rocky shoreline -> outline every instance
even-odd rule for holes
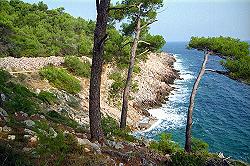
[[[174,89],[172,85],[176,79],[180,79],[179,72],[175,70],[173,65],[176,60],[171,54],[163,52],[159,53],[149,53],[149,59],[145,62],[141,62],[139,65],[142,71],[134,78],[137,82],[139,86],[139,91],[134,94],[133,106],[141,110],[144,117],[139,121],[139,128],[146,129],[153,125],[157,120],[149,114],[148,110],[152,108],[156,108],[161,106],[167,99],[172,90]]]
[[[175,59],[172,55],[163,52],[161,53],[150,53],[148,56],[148,60],[139,64],[141,71],[139,74],[135,75],[134,79],[138,84],[139,89],[136,93],[132,94],[133,101],[132,99],[129,103],[128,122],[132,129],[136,130],[145,129],[151,126],[156,120],[156,119],[149,114],[147,110],[151,108],[159,107],[163,102],[167,100],[167,96],[170,94],[173,89],[172,85],[174,82],[174,80],[179,78],[178,70],[177,72],[173,66]],[[30,71],[36,71],[49,64],[52,64],[56,66],[61,66],[64,61],[64,57],[46,57],[30,58],[24,57],[20,58],[7,57],[3,58],[0,58],[0,67],[10,72],[23,71],[21,72]],[[79,122],[84,123],[88,123],[88,92],[89,80],[84,78],[80,78],[83,89],[78,96],[73,96],[76,100],[80,101],[81,110],[69,109],[72,113],[71,117]],[[109,90],[107,85],[109,81],[108,78],[108,72],[104,67],[102,79],[101,92],[102,97],[101,102],[102,112],[109,115],[118,120],[119,120],[120,116],[120,109],[109,105],[107,96]],[[54,90],[46,81],[42,80],[36,79],[35,73],[26,74],[29,78],[28,83],[30,87],[36,91],[39,90]],[[86,57],[81,58],[85,59],[92,60]],[[58,107],[58,110],[63,109]],[[64,104],[64,101],[60,102]]]

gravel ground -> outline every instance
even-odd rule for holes
[[[50,64],[57,66],[61,65],[64,61],[64,58],[62,57],[58,57],[52,56],[50,57],[42,57],[30,58],[26,57],[18,58],[10,57],[0,58],[0,68],[4,68],[5,70],[12,71],[30,71],[37,70],[46,66]]]

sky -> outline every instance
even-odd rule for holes
[[[228,36],[238,38],[242,40],[250,40],[250,0],[164,0],[164,7],[159,10],[158,18],[158,22],[151,25],[151,30],[150,30],[152,34],[159,34],[164,36],[165,40],[169,42],[174,41],[188,41],[193,36]],[[95,0],[43,0],[48,5],[50,9],[60,7],[64,7],[65,11],[76,17],[80,16],[86,19],[90,19],[94,20],[96,16],[95,4]],[[25,2],[34,3],[41,1],[41,0],[24,0]],[[111,2],[115,2],[119,0],[114,0]]]

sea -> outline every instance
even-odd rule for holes
[[[209,144],[209,151],[216,153],[222,152],[225,157],[229,157],[250,163],[250,86],[222,75],[210,72],[206,72],[203,76],[199,86],[195,101],[193,116],[193,122],[192,135],[196,138],[201,139]],[[175,88],[165,102],[160,108],[148,110],[151,114],[159,120],[146,131],[135,133],[135,135],[157,140],[159,139],[159,135],[163,132],[171,133],[174,141],[184,147],[186,118],[188,108],[189,104],[189,100],[194,82],[202,65],[204,53],[200,51],[186,49],[188,42],[175,42],[169,43],[162,50],[166,52],[172,53],[176,60],[174,64],[175,69],[180,71],[181,80],[176,80],[173,86]],[[210,55],[206,69],[225,70],[221,64],[221,57]]]

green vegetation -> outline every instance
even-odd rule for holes
[[[16,166],[30,166],[34,165],[30,162],[29,157],[28,155],[24,153],[19,150],[14,149],[6,142],[2,142],[0,139],[0,153],[1,165]]]
[[[53,67],[54,66],[49,66],[40,70],[40,75],[44,77],[45,78],[57,88],[60,89],[67,91],[69,93],[75,94],[80,92],[81,88],[80,81],[66,71],[65,69]]]
[[[42,2],[35,4],[30,4],[17,0],[0,0],[0,31],[1,35],[0,40],[0,56],[15,56],[13,57],[30,56],[34,57],[41,56],[46,56],[83,55],[91,55],[93,39],[93,34],[95,23],[92,21],[87,21],[81,18],[75,18],[68,13],[64,12],[64,8],[60,8],[49,10],[47,5]]]
[[[67,126],[71,127],[75,129],[80,125],[75,121],[67,117],[62,115],[55,111],[48,111],[50,112],[46,113],[46,117],[47,119],[59,124],[63,124]]]
[[[38,98],[44,102],[47,102],[49,104],[53,104],[57,102],[57,98],[53,93],[46,91],[42,91],[38,94]]]
[[[250,83],[250,62],[249,49],[249,45],[247,42],[243,42],[238,39],[236,39],[228,37],[224,37],[220,36],[222,37],[207,37],[209,38],[201,37],[192,37],[188,45],[189,48],[194,48],[200,50],[208,50],[225,58],[226,58],[226,60],[221,62],[223,63],[222,64],[229,72],[230,77],[242,80],[248,83]]]
[[[136,141],[136,138],[128,133],[130,133],[130,130],[128,129],[124,129],[124,130],[119,128],[119,125],[117,121],[113,118],[109,116],[104,116],[106,117],[103,117],[101,122],[102,128],[106,138],[112,139],[112,137],[116,137],[118,139],[122,140],[126,140],[132,142]]]
[[[66,58],[65,56],[65,61],[64,63],[68,70],[78,76],[89,78],[90,78],[91,70],[91,65],[89,61],[85,60],[84,62],[79,59],[78,57],[74,56],[67,56]]]
[[[228,59],[224,62],[222,62],[222,63],[226,69],[228,69],[230,72],[230,76],[235,79],[243,79],[245,82],[250,83],[250,56],[244,56],[238,59],[232,60]]]
[[[192,152],[195,153],[200,153],[207,154],[208,152],[209,145],[205,142],[201,140],[196,138],[192,138],[192,142],[191,144],[192,148]]]
[[[160,140],[158,141],[152,141],[150,144],[150,148],[164,155],[166,154],[170,154],[171,156],[171,160],[169,163],[170,166],[201,166],[205,165],[206,161],[211,158],[216,159],[217,159],[217,155],[208,152],[208,144],[205,142],[201,140],[194,138],[192,138],[192,153],[187,153],[176,143],[172,140],[172,138],[171,134],[163,133],[160,136]]]
[[[20,84],[16,83],[12,80],[11,81],[11,77],[9,73],[1,69],[0,70],[0,92],[4,93],[6,96],[8,100],[6,100],[3,104],[3,109],[4,109],[10,113],[14,113],[17,112],[22,111],[29,114],[29,115],[37,113],[40,109],[39,104],[41,101],[38,99],[36,94],[32,92],[27,88]]]
[[[179,152],[175,153],[172,157],[171,155],[171,160],[172,160],[170,165],[173,166],[201,166],[205,165],[207,158],[208,157],[198,154],[188,153],[182,152]]]
[[[249,46],[247,42],[243,42],[238,39],[236,39],[229,37],[225,37],[219,36],[221,37],[207,37],[209,38],[201,37],[192,37],[188,45],[188,47],[193,48],[200,50],[210,50],[214,52],[216,54],[218,54],[225,57],[228,57],[237,59],[241,57],[249,55]]]
[[[179,151],[181,151],[181,149],[178,144],[173,141],[172,140],[172,136],[171,134],[163,133],[160,135],[160,139],[157,143],[157,141],[152,141],[150,144],[150,148],[155,150],[163,154],[170,154],[175,153]]]
[[[48,124],[47,122],[38,122],[37,120],[36,125],[36,132],[39,139],[39,143],[37,148],[36,149],[37,154],[41,156],[39,157],[43,160],[41,164],[44,165],[49,164],[47,163],[52,162],[54,166],[55,165],[62,165],[62,163],[68,153],[73,152],[77,149],[77,141],[74,136],[70,134],[64,135],[61,131],[57,131],[57,135],[55,133],[56,131],[52,130],[52,129]],[[52,159],[54,161],[48,161]],[[53,158],[50,157],[53,156]]]
[[[119,70],[109,75],[109,79],[113,80],[113,82],[109,90],[109,100],[114,104],[117,106],[120,106],[121,104],[121,99],[123,90],[125,86],[125,81],[126,83],[125,76],[121,73],[123,72]],[[139,90],[138,83],[134,81],[133,80],[131,87],[131,91],[134,93],[138,91]]]

